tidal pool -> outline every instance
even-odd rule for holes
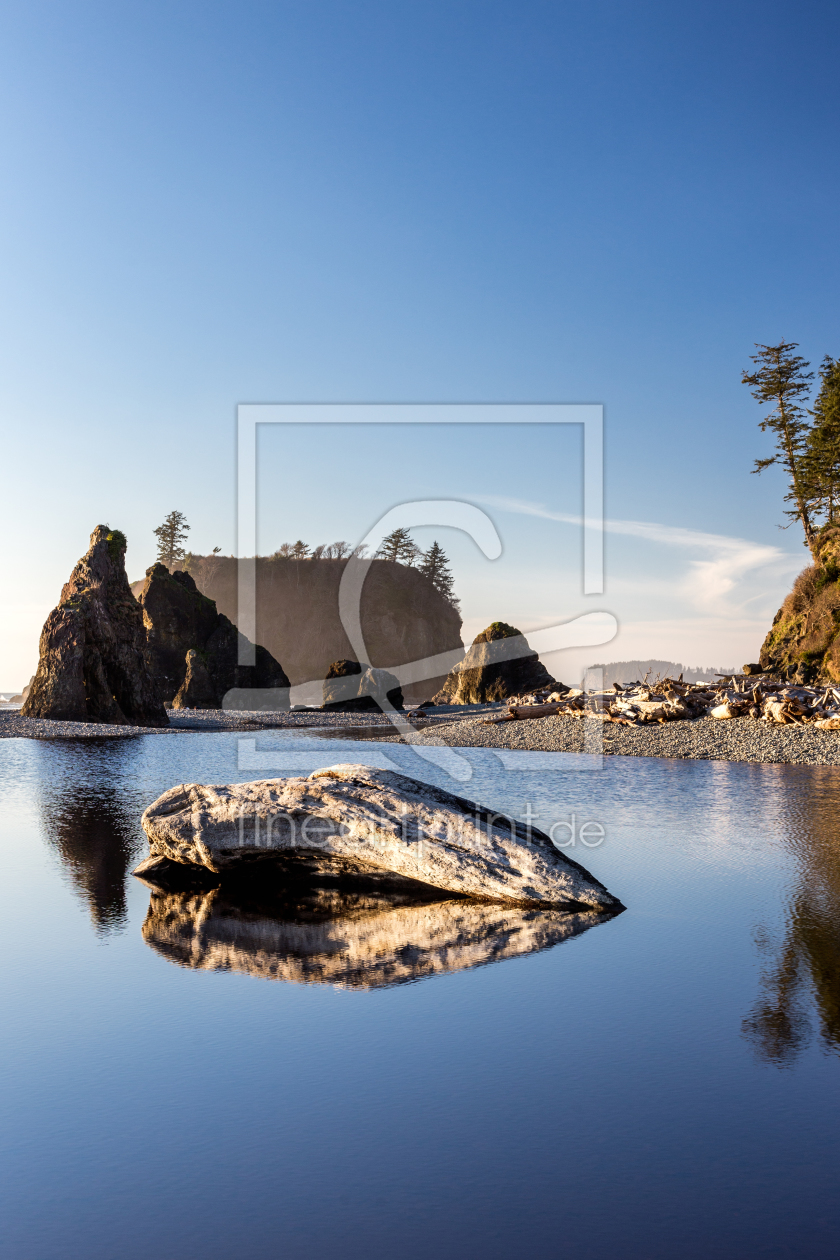
[[[832,768],[460,751],[454,764],[434,764],[405,746],[270,732],[253,736],[191,733],[77,741],[0,740],[0,828],[3,870],[2,1246],[13,1260],[345,1258],[674,1257],[834,1257],[840,1223],[840,773]],[[147,850],[139,821],[143,807],[171,785],[300,774],[342,760],[390,766],[548,827],[628,908],[618,917],[598,919],[452,901],[417,903],[320,891],[306,898],[224,889],[171,893],[147,887],[128,873]],[[579,835],[583,822],[600,823],[604,842],[586,848]]]

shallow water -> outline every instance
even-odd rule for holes
[[[0,823],[4,868],[3,1005],[2,1244],[14,1260],[255,1257],[709,1257],[834,1256],[838,1229],[840,996],[840,774],[831,768],[501,753],[462,749],[448,772],[405,747],[272,732],[246,738],[228,733],[55,742],[4,740],[0,746]],[[629,907],[620,917],[590,926],[449,902],[425,908],[340,902],[292,906],[189,893],[166,902],[127,873],[146,850],[138,819],[145,805],[173,783],[227,781],[301,772],[340,760],[391,765],[522,817],[529,806],[538,826],[595,820],[607,833],[600,847],[567,849]]]

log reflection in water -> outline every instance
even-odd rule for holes
[[[209,970],[233,970],[263,978],[298,983],[325,983],[354,988],[381,988],[478,966],[549,948],[614,916],[607,913],[571,913],[457,899],[420,902],[401,897],[318,888],[292,900],[261,902],[238,889],[234,892],[220,887],[207,891],[153,891],[142,933],[148,944],[167,959],[185,967]]]
[[[790,1066],[816,1033],[810,1007],[814,1008],[820,1041],[825,1052],[840,1053],[840,790],[835,769],[826,767],[813,770],[807,793],[791,793],[786,799],[786,841],[796,856],[798,872],[788,901],[783,939],[777,943],[764,929],[757,932],[757,942],[765,960],[760,997],[743,1024],[743,1031],[760,1060],[780,1066]]]

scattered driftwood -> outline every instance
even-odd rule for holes
[[[685,683],[682,678],[658,678],[652,683],[645,681],[624,687],[616,682],[606,691],[569,690],[564,694],[545,691],[511,699],[507,714],[486,721],[496,723],[557,715],[605,721],[624,725],[663,724],[670,721],[706,717],[725,720],[745,717],[775,725],[812,725],[823,730],[840,730],[840,685],[828,684],[809,686],[792,684],[755,672],[756,666],[742,674],[721,676],[716,683]]]

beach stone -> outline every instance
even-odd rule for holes
[[[169,724],[160,693],[145,657],[145,636],[142,613],[131,591],[125,571],[126,538],[120,531],[101,525],[92,532],[88,553],[78,562],[62,590],[58,606],[49,614],[40,638],[38,669],[20,713],[29,718],[165,728]]]
[[[289,709],[289,681],[281,666],[265,648],[258,645],[254,648],[255,663],[252,667],[239,665],[240,644],[251,645],[227,617],[217,611],[215,603],[200,592],[190,574],[179,569],[172,573],[160,562],[146,570],[146,579],[137,597],[141,606],[146,636],[146,659],[168,706],[178,709],[258,708]],[[254,692],[254,696],[242,697],[243,692]]]
[[[348,659],[344,659],[331,663],[323,685],[323,708],[338,712],[359,712],[382,711],[385,707],[384,700],[395,709],[402,709],[404,704],[403,695],[398,678],[387,671],[369,666],[362,667],[361,663]]]
[[[470,704],[500,701],[540,689],[555,687],[555,681],[544,667],[524,636],[515,628],[503,622],[494,622],[475,638],[464,659],[449,674],[443,687],[434,697],[433,704]]]
[[[341,763],[315,772],[309,776],[224,785],[181,784],[167,791],[145,811],[141,820],[150,844],[149,866],[141,862],[135,874],[157,868],[160,858],[204,868],[216,874],[253,872],[262,861],[316,878],[328,874],[418,885],[485,900],[542,905],[560,905],[573,909],[617,910],[621,904],[585,869],[560,852],[543,832],[448,792],[394,772]]]
[[[484,965],[548,949],[612,917],[613,913],[594,910],[571,912],[554,908],[524,907],[462,899],[424,901],[396,895],[387,897],[368,891],[354,893],[336,888],[314,888],[290,897],[256,895],[242,889],[172,890],[157,886],[151,876],[144,877],[153,892],[142,931],[147,944],[170,962],[192,969],[231,972],[288,983],[328,984],[357,989],[383,988]]]

